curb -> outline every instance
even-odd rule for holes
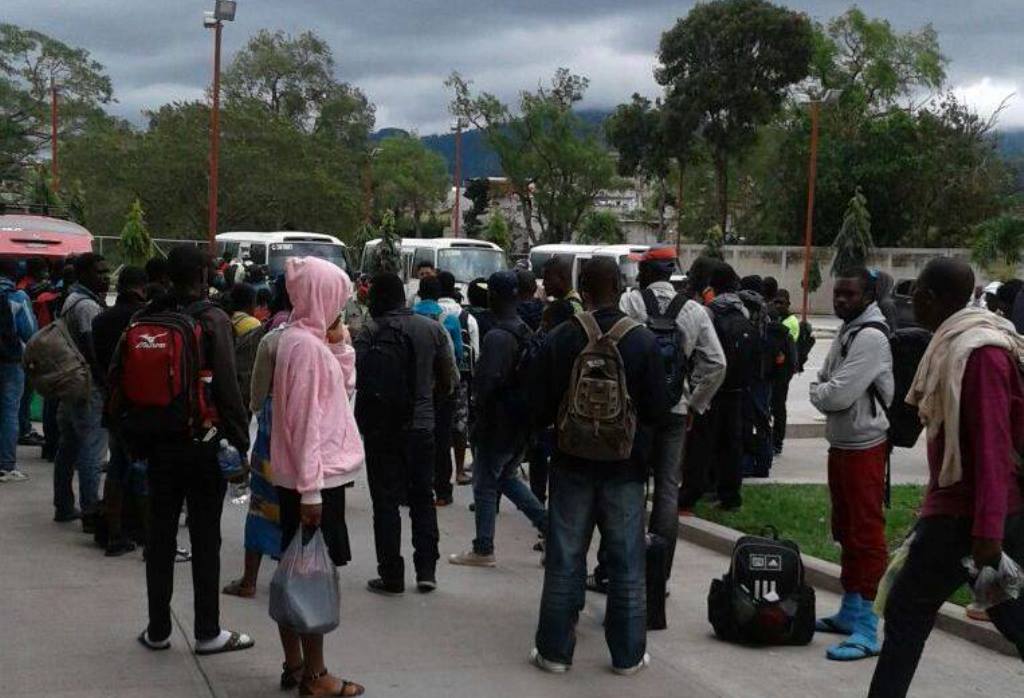
[[[999,633],[992,624],[973,621],[965,616],[963,608],[947,602],[940,610],[935,626],[939,629],[970,642],[1015,658],[1019,656],[1016,648]],[[728,556],[732,554],[735,543],[744,533],[712,522],[693,517],[681,517],[678,537],[683,540]],[[840,582],[840,566],[803,553],[802,557],[807,582],[814,587],[839,594],[843,592]]]

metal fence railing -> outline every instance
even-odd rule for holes
[[[115,259],[119,257],[119,246],[120,238],[116,236],[94,236],[94,251],[107,257]],[[207,240],[177,239],[172,239],[154,238],[152,241],[161,254],[165,256],[169,252],[171,248],[178,245],[206,246]]]

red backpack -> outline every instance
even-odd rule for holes
[[[139,448],[158,442],[193,438],[216,423],[217,417],[209,392],[212,386],[212,373],[206,366],[204,331],[198,319],[199,314],[213,305],[207,301],[192,304],[183,310],[167,309],[144,309],[134,317],[123,335],[112,363],[109,380],[111,392],[108,408],[111,424],[129,445]]]

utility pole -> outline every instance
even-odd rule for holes
[[[812,256],[813,221],[818,153],[819,124],[821,101],[815,100],[810,103],[811,126],[810,149],[810,156],[808,174],[808,190],[804,245],[803,295],[802,312],[802,318],[806,322],[809,311],[809,285]]]
[[[462,119],[458,117],[455,132],[455,153],[454,172],[455,194],[453,213],[453,238],[460,238],[461,220],[461,151],[462,127]]]
[[[221,59],[222,23],[218,18],[213,26],[214,32],[214,63],[212,96],[211,127],[209,164],[210,168],[209,191],[209,206],[208,242],[211,255],[216,253],[216,239],[218,224],[219,132],[220,74]]]
[[[51,83],[50,87],[51,97],[51,172],[52,188],[54,192],[59,190],[58,138],[58,101],[57,97],[58,93],[55,80],[51,75]]]

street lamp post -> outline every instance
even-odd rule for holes
[[[461,151],[462,129],[462,119],[458,118],[455,130],[455,153],[454,174],[455,194],[453,214],[453,238],[460,238],[461,218]]]
[[[211,126],[209,165],[210,169],[209,188],[209,205],[208,242],[211,253],[215,253],[218,216],[219,150],[220,125],[219,127],[221,49],[223,21],[234,21],[237,3],[233,0],[216,0],[214,11],[205,13],[203,26],[214,29],[214,59],[212,93]]]
[[[808,190],[804,242],[803,296],[802,301],[802,319],[806,322],[809,312],[809,291],[810,273],[812,261],[813,221],[817,172],[820,112],[822,104],[830,104],[836,101],[839,95],[836,90],[826,90],[820,98],[809,98],[811,123],[810,150],[808,172]]]

